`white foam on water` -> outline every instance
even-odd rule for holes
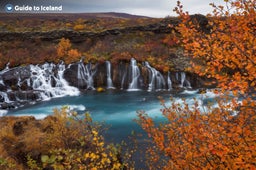
[[[184,90],[184,91],[180,93],[182,94],[194,94],[198,93],[198,90]]]
[[[60,109],[64,107],[67,107],[68,109],[68,111],[85,111],[86,109],[87,108],[83,105],[67,105],[63,104],[65,105],[56,105],[44,107],[41,107],[34,110],[33,109],[28,112],[24,111],[21,112],[23,113],[11,114],[13,116],[33,116],[37,119],[43,119],[49,115],[52,115],[54,109]],[[6,112],[3,112],[3,116],[7,114],[7,110]],[[1,109],[0,111],[0,117],[1,115]]]
[[[39,113],[41,114],[15,114],[14,116],[20,117],[27,116],[31,116],[35,117],[35,119],[39,120],[43,119],[49,115],[47,114]]]
[[[7,115],[8,111],[6,110],[0,110],[0,117],[2,117],[6,115]]]
[[[83,105],[65,105],[68,106],[70,110],[79,111],[85,111],[86,109],[87,108]]]
[[[210,90],[208,89],[207,88],[206,93],[200,95],[208,98],[215,98],[221,95],[216,93],[215,94],[214,90]]]
[[[126,91],[130,92],[137,91],[143,91],[140,89],[127,89]]]
[[[58,109],[59,110],[64,107],[67,107],[68,111],[85,111],[86,109],[86,107],[85,106],[80,104],[81,105],[74,105],[65,104],[61,105],[53,105],[48,107],[44,107],[40,110],[44,111],[43,110],[47,112],[45,113],[52,114],[54,109]]]

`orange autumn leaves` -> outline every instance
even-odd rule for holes
[[[81,53],[76,49],[72,49],[71,44],[69,39],[66,39],[62,38],[57,46],[57,55],[59,59],[64,61],[66,63],[70,63],[78,61],[81,57]]]
[[[183,46],[187,52],[197,60],[203,61],[205,65],[198,67],[192,67],[193,71],[202,75],[206,75],[217,79],[220,87],[229,90],[239,89],[241,93],[248,91],[252,87],[256,85],[256,57],[255,53],[256,49],[256,41],[255,32],[256,28],[255,1],[247,1],[238,0],[234,1],[226,1],[228,7],[219,6],[211,4],[214,8],[213,13],[208,15],[208,26],[211,28],[209,33],[205,33],[201,31],[198,25],[194,24],[196,21],[190,18],[182,9],[180,2],[175,10],[180,15],[182,22],[177,29],[181,33]]]
[[[226,10],[225,7],[213,5],[213,13],[208,15],[208,27],[211,29],[204,31],[199,25],[198,21],[190,17],[187,12],[183,12],[183,7],[179,1],[175,10],[179,15],[181,19],[181,23],[176,28],[180,33],[181,38],[180,41],[185,51],[189,56],[193,57],[192,70],[198,74],[217,80],[219,88],[218,92],[220,97],[217,102],[216,107],[209,105],[201,106],[196,99],[193,106],[187,104],[186,101],[179,103],[172,100],[170,106],[165,105],[165,101],[161,100],[163,107],[161,111],[166,121],[160,124],[155,121],[144,112],[140,112],[138,121],[142,128],[147,132],[152,144],[147,150],[148,165],[150,169],[255,169],[256,151],[256,103],[254,99],[255,95],[256,68],[255,63],[256,59],[255,52],[256,37],[255,36],[255,1],[225,0],[230,10]]]
[[[203,115],[196,102],[193,109],[189,109],[188,104],[185,102],[185,107],[175,102],[169,107],[164,104],[164,101],[162,101],[163,108],[162,113],[169,123],[159,125],[144,113],[139,113],[139,122],[144,130],[148,133],[150,138],[152,139],[153,145],[148,147],[147,151],[150,155],[148,162],[150,168],[166,169],[240,169],[255,168],[255,151],[255,112],[252,110],[240,113],[238,117],[231,116],[229,110],[224,110],[228,107],[219,103],[220,108],[213,109]]]

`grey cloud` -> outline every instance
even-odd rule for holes
[[[66,5],[68,10],[74,12],[123,12],[135,14],[141,14],[149,16],[163,17],[167,15],[174,15],[176,14],[172,11],[176,4],[176,0],[138,0],[134,1],[130,0],[75,0],[77,1],[62,0]],[[205,14],[211,11],[212,10],[209,4],[213,1],[218,4],[223,4],[223,0],[183,0],[182,2],[184,5],[184,9],[189,11],[191,13],[201,13]]]
[[[2,0],[0,4],[2,4],[2,10],[6,2],[13,3],[34,4],[55,5],[63,5],[63,12],[81,13],[86,12],[121,12],[134,14],[143,15],[154,17],[164,17],[168,15],[176,15],[172,10],[176,5],[176,0],[71,0],[25,0],[21,1],[13,0]],[[184,9],[189,11],[191,13],[201,13],[205,14],[213,9],[208,4],[213,1],[218,4],[224,3],[223,0],[181,0],[184,5]]]
[[[77,12],[75,11],[84,12],[126,12],[127,10],[128,14],[131,11],[154,11],[161,10],[165,11],[171,9],[171,4],[169,0],[137,0],[135,1],[127,0],[82,0],[72,1],[64,0],[63,3],[64,4],[66,9],[72,12]]]

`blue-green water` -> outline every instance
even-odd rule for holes
[[[132,131],[141,132],[140,128],[134,120],[137,118],[137,111],[143,110],[151,116],[157,118],[161,118],[161,110],[162,106],[160,105],[159,96],[163,97],[168,103],[170,97],[174,97],[176,101],[181,101],[181,98],[186,98],[188,102],[192,103],[194,97],[200,99],[203,97],[195,91],[185,91],[177,93],[178,92],[166,91],[158,92],[136,91],[132,92],[112,90],[101,93],[98,93],[94,91],[91,91],[79,96],[67,96],[65,97],[52,99],[48,101],[45,101],[18,109],[17,110],[9,111],[7,115],[13,115],[17,116],[32,115],[39,119],[44,117],[53,113],[53,108],[60,108],[64,106],[67,106],[81,114],[86,112],[90,113],[94,121],[100,122],[104,122],[109,128],[105,135],[107,136],[106,140],[110,142],[119,142],[126,139],[127,136],[131,134]]]
[[[165,121],[161,114],[162,107],[159,100],[159,96],[165,99],[167,107],[170,103],[169,97],[171,97],[177,102],[182,102],[182,98],[186,98],[187,103],[191,104],[195,103],[193,98],[197,98],[201,105],[215,97],[210,91],[205,95],[199,94],[197,90],[190,91],[186,90],[181,92],[173,91],[148,92],[146,91],[128,91],[110,90],[102,93],[98,93],[95,91],[89,91],[79,96],[67,96],[65,97],[52,99],[48,101],[44,101],[33,105],[28,106],[15,110],[9,111],[7,115],[13,115],[17,116],[32,115],[39,119],[43,118],[53,113],[53,108],[60,108],[64,106],[67,106],[81,114],[89,112],[94,121],[102,122],[108,127],[107,131],[103,134],[107,143],[119,143],[124,140],[127,143],[132,142],[128,138],[133,131],[137,134],[143,134],[135,137],[138,143],[139,150],[132,159],[135,161],[135,167],[141,169],[146,169],[145,165],[140,161],[145,158],[140,154],[145,152],[145,148],[146,140],[145,142],[146,135],[138,124],[133,120],[137,118],[137,112],[142,110],[159,121]],[[132,145],[127,147],[133,147]]]

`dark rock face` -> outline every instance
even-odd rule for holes
[[[151,67],[146,63],[134,64],[123,61],[117,64],[107,66],[107,62],[92,64],[91,63],[85,64],[83,62],[79,62],[72,64],[67,67],[63,64],[58,65],[52,64],[46,64],[39,66],[30,66],[13,68],[0,73],[0,109],[10,109],[33,102],[42,100],[46,97],[50,98],[63,95],[68,95],[70,89],[75,87],[80,91],[97,89],[97,87],[123,89],[140,89],[152,91],[157,90],[162,90],[186,88],[203,88],[208,80],[195,74],[182,72],[171,72],[163,74]]]
[[[115,88],[120,89],[128,89],[129,85],[129,84],[132,80],[131,79],[131,67],[129,63],[125,62],[120,62],[119,64],[115,65],[112,66],[111,73],[111,78]],[[95,88],[98,87],[107,87],[107,77],[106,64],[104,63],[100,63],[102,64],[96,63],[98,64],[91,64],[90,69],[91,67],[91,74],[86,75],[85,78],[89,78],[86,76],[92,76],[93,81],[93,85]],[[78,73],[79,71],[78,67],[79,63],[75,63],[77,64],[72,64],[70,67],[65,70],[64,75],[65,80],[69,83],[69,85],[76,87],[80,89],[87,89],[88,87],[86,81],[80,81],[78,77]],[[204,86],[206,81],[210,81],[208,79],[204,78],[192,73],[183,73],[186,75],[185,80],[186,80],[190,83],[193,88],[198,88]],[[139,83],[140,88],[146,90],[148,87],[151,72],[144,66],[143,66],[138,69],[140,70]],[[179,72],[170,72],[170,78],[172,82],[173,86],[174,89],[180,86],[181,80],[177,80],[176,73],[181,73]],[[167,78],[167,74],[162,74],[165,79]]]
[[[108,30],[97,33],[91,32],[80,32],[69,30],[57,30],[46,32],[0,32],[0,39],[1,41],[5,41],[18,40],[16,39],[22,40],[26,40],[31,39],[31,40],[39,38],[44,41],[54,41],[63,38],[67,38],[76,43],[84,41],[89,38],[93,38],[102,37],[109,35],[117,35],[125,33],[130,33],[138,31],[148,32],[161,33],[170,33],[170,29],[167,24],[161,23],[155,23],[157,24],[152,24],[145,26],[138,26],[130,27],[115,29]]]
[[[72,65],[64,71],[64,78],[68,81],[71,86],[79,87],[78,86],[78,80],[77,78],[78,66],[74,64]]]
[[[19,67],[12,69],[8,70],[8,71],[2,74],[2,78],[3,82],[7,87],[11,87],[15,88],[15,87],[18,83],[20,80],[24,80],[30,77],[30,71],[29,66],[25,66],[27,67]],[[24,86],[23,88],[25,88]]]
[[[199,25],[200,27],[200,31],[204,32],[205,33],[209,33],[211,29],[211,27],[209,26],[207,17],[203,15],[199,14],[194,14],[196,15],[191,15],[191,19],[192,21],[196,21]]]

